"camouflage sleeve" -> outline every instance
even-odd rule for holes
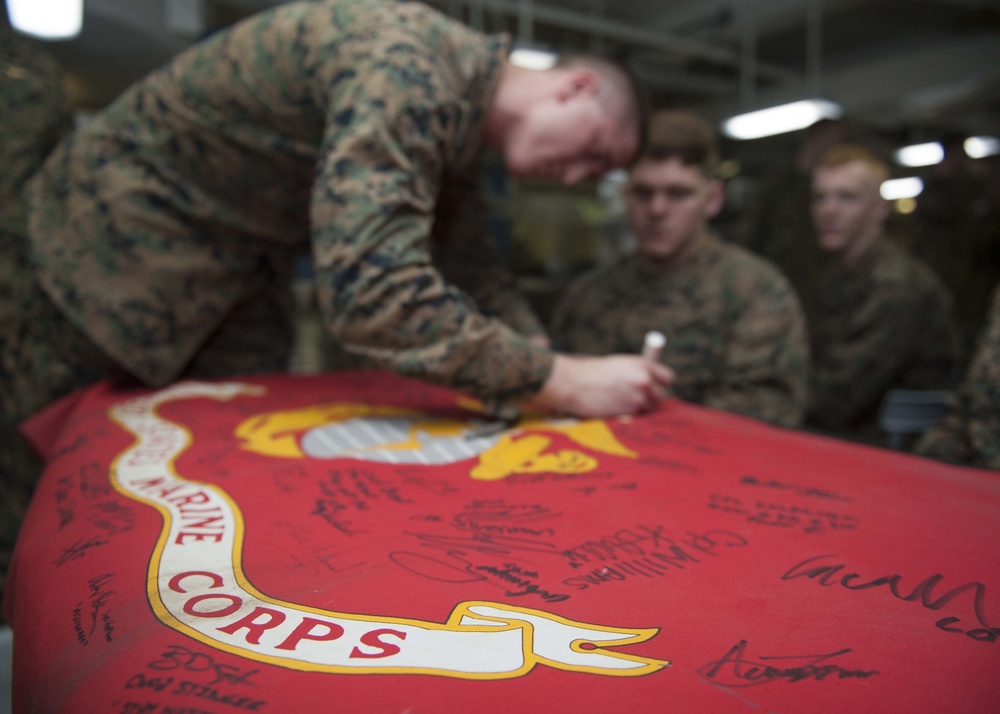
[[[73,124],[72,115],[67,97],[63,89],[60,70],[54,59],[43,47],[0,26],[0,62],[3,66],[2,83],[0,87],[0,146],[2,146],[3,170],[0,174],[0,195],[5,200],[13,196],[38,168],[61,138],[71,131]]]
[[[566,289],[556,302],[549,320],[549,334],[554,348],[562,351],[566,350],[567,334],[572,313],[569,307],[573,304],[569,300],[580,281],[573,281]]]
[[[899,375],[912,363],[923,365],[920,376],[907,381],[905,386],[915,388],[947,388],[952,385],[950,372],[953,368],[958,344],[949,319],[950,303],[931,305],[904,290],[873,292],[862,307],[851,318],[843,340],[826,346],[825,357],[813,363],[809,388],[809,420],[822,428],[839,429],[847,427],[860,415],[874,408]]]
[[[457,181],[443,187],[434,229],[433,259],[445,277],[471,296],[484,314],[498,318],[520,334],[528,336],[545,334],[545,329],[526,300],[517,290],[513,276],[504,268],[490,234],[487,219],[489,211],[479,186],[472,182]]]
[[[56,62],[41,46],[0,25],[0,151],[0,297],[0,328],[6,331],[17,317],[31,279],[27,245],[27,202],[22,196],[26,182],[41,166],[54,147],[72,128],[72,116]]]
[[[761,284],[740,298],[744,305],[727,340],[724,362],[719,381],[707,390],[703,401],[706,406],[742,414],[782,426],[795,427],[801,424],[805,411],[809,354],[804,315],[794,292],[784,279],[775,274],[771,280],[762,280]]]
[[[980,466],[1000,470],[1000,286],[993,295],[991,311],[966,377],[949,406],[949,413],[941,423],[927,432],[917,444],[916,451],[923,455],[955,463]]]
[[[364,82],[355,82],[354,97],[338,97],[328,117],[310,211],[319,306],[332,333],[349,351],[369,357],[383,367],[465,391],[491,402],[492,408],[500,411],[541,388],[552,366],[552,353],[534,346],[507,327],[476,312],[458,288],[446,283],[431,263],[429,237],[445,159],[440,154],[441,138],[459,122],[457,101],[442,100],[443,83],[435,81],[433,62],[426,51],[403,40],[384,43],[383,55],[370,61]]]
[[[977,463],[988,468],[1000,470],[1000,286],[994,294],[988,323],[970,368],[966,382],[970,395],[970,436],[978,454]]]
[[[554,307],[549,324],[549,331],[553,347],[559,351],[590,354],[607,354],[616,351],[617,347],[609,331],[604,328],[605,323],[616,318],[614,314],[624,306],[615,306],[605,299],[601,286],[609,283],[610,279],[598,280],[599,272],[590,272],[576,279],[568,286]]]
[[[969,394],[964,383],[949,400],[947,414],[943,420],[923,434],[914,448],[915,453],[950,463],[962,465],[971,465],[974,460],[974,451],[969,438]]]

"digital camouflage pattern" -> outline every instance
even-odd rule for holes
[[[803,314],[789,282],[770,264],[743,249],[711,237],[694,252],[666,268],[651,268],[638,253],[576,279],[560,300],[552,317],[551,334],[557,348],[592,354],[641,352],[646,331],[659,330],[669,338],[660,359],[675,370],[674,395],[686,401],[738,413],[787,427],[801,423],[806,403],[808,347]]]
[[[510,44],[505,37],[486,38],[420,4],[363,0],[289,4],[252,18],[194,47],[136,85],[58,149],[32,187],[31,231],[42,286],[65,315],[116,362],[144,383],[158,387],[185,373],[210,335],[246,305],[281,314],[270,295],[286,294],[293,258],[304,245],[312,249],[320,310],[333,336],[349,350],[385,368],[456,388],[501,405],[538,391],[551,368],[552,356],[499,321],[482,316],[474,304],[526,333],[542,331],[496,261],[483,211],[464,204],[476,190],[484,120]],[[458,258],[467,277],[460,287],[443,280]],[[261,323],[248,343],[267,350],[269,324]]]
[[[31,283],[26,261],[26,212],[22,194],[25,184],[62,137],[72,129],[72,116],[66,96],[62,88],[60,70],[54,59],[37,43],[16,33],[0,21],[0,257],[0,332],[9,330],[23,300],[22,291]]]
[[[31,274],[27,262],[26,213],[22,194],[25,183],[38,168],[61,137],[72,129],[72,117],[57,63],[39,44],[12,31],[0,18],[0,345],[16,329],[31,285]],[[3,585],[14,540],[31,495],[34,481],[24,482],[19,475],[37,470],[32,455],[20,447],[14,424],[4,420],[0,425],[0,592]]]
[[[551,368],[553,355],[523,337],[543,330],[498,263],[488,232],[487,215],[475,201],[483,125],[510,43],[506,37],[486,38],[420,4],[353,0],[285,4],[211,37],[136,84],[84,128],[59,145],[30,186],[29,231],[38,284],[0,341],[0,398],[4,486],[26,503],[39,468],[16,435],[17,423],[52,400],[102,377],[161,386],[181,376],[222,376],[285,369],[292,340],[290,281],[295,258],[304,250],[312,251],[320,310],[334,339],[373,364],[483,397],[488,411],[505,415],[542,386]],[[447,283],[442,275],[454,277],[461,264],[461,283]],[[13,533],[21,516],[4,518]]]
[[[871,438],[878,406],[886,392],[892,388],[947,389],[955,384],[960,363],[961,341],[950,294],[929,268],[886,239],[880,238],[849,268],[836,256],[827,256],[815,288],[815,299],[802,302],[807,311],[813,361],[810,382],[810,402],[806,423],[845,437]]]
[[[965,380],[959,387],[949,406],[949,412],[941,423],[924,434],[916,448],[917,453],[954,463],[1000,470],[1000,285],[994,291],[986,326],[981,334]]]

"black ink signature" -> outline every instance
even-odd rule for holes
[[[548,536],[555,536],[555,531],[551,528],[533,528],[526,526],[516,526],[482,523],[470,518],[457,519],[457,517],[449,524],[458,530],[465,530],[475,532],[486,532],[498,534],[509,535]]]
[[[93,505],[88,520],[91,524],[104,531],[110,536],[133,530],[136,518],[135,511],[131,508],[116,501],[108,500]]]
[[[98,625],[98,619],[102,624],[103,635],[106,641],[111,642],[113,638],[114,625],[110,613],[101,611],[108,605],[111,596],[115,595],[115,590],[105,590],[104,586],[110,583],[116,575],[112,573],[95,577],[88,581],[90,604],[91,627],[88,633],[92,636]]]
[[[642,465],[675,472],[694,474],[702,472],[700,468],[692,464],[674,459],[670,459],[657,456],[651,456],[647,455],[639,458],[638,462]]]
[[[696,554],[717,557],[716,549],[720,547],[741,547],[749,544],[745,538],[733,531],[713,530],[700,534],[688,532],[686,537],[677,540],[664,536],[662,526],[652,529],[640,525],[636,530],[644,530],[648,535],[638,538],[633,530],[619,531],[614,537],[584,545],[563,553],[570,561],[570,567],[579,568],[592,558],[609,564],[563,580],[564,584],[581,590],[613,581],[621,581],[634,577],[660,577],[674,569],[684,570],[689,566],[701,563]],[[621,533],[628,533],[629,537],[622,540]]]
[[[783,483],[773,479],[765,481],[755,476],[748,475],[740,478],[740,483],[746,485],[762,487],[780,490],[788,490],[802,496],[847,502],[852,502],[853,499],[838,494],[832,491],[816,488],[800,486],[796,484]]]
[[[389,559],[394,563],[415,574],[439,582],[456,583],[482,581],[486,580],[485,576],[475,572],[471,563],[462,557],[462,552],[448,552],[449,562],[422,554],[405,551],[393,551],[388,554]]]
[[[409,468],[402,468],[396,473],[406,484],[414,486],[432,493],[441,495],[455,493],[459,490],[455,485],[444,479],[432,479],[422,474],[417,470]]]
[[[849,514],[842,514],[827,510],[819,510],[768,502],[756,501],[752,507],[744,504],[740,498],[722,494],[711,494],[708,508],[716,511],[742,516],[748,522],[773,527],[799,529],[808,534],[824,532],[828,529],[833,530],[856,530],[858,523],[857,518]]]
[[[471,536],[467,537],[405,531],[404,534],[416,537],[422,546],[441,550],[465,552],[471,551],[495,555],[504,555],[518,551],[536,552],[556,555],[559,554],[554,544],[545,541],[484,532],[474,532]]]
[[[70,476],[63,476],[57,480],[58,486],[55,495],[56,510],[59,520],[59,524],[57,530],[61,530],[74,520],[76,502],[71,493],[72,489],[72,480]]]
[[[354,528],[352,521],[339,518],[338,514],[346,510],[348,508],[335,499],[317,499],[315,502],[315,508],[310,515],[318,516],[330,525],[342,533],[347,536],[353,536],[364,532]]]
[[[474,501],[466,506],[462,512],[452,517],[448,525],[468,535],[452,535],[424,532],[403,531],[417,539],[421,546],[445,552],[440,558],[406,551],[396,551],[389,554],[390,560],[413,573],[440,582],[470,582],[487,580],[466,557],[471,553],[506,556],[519,551],[559,555],[555,544],[530,536],[550,534],[552,530],[531,528],[536,521],[558,515],[541,505],[508,504],[502,499]],[[430,522],[441,522],[441,517],[429,516],[423,519]]]
[[[950,625],[961,622],[960,618],[952,616],[938,620],[934,625],[945,632],[962,633],[977,641],[994,643],[1000,635],[1000,628],[991,627],[985,615],[986,586],[979,582],[969,582],[953,588],[939,597],[934,598],[933,589],[945,577],[940,574],[935,574],[918,583],[908,595],[900,591],[901,574],[895,574],[879,577],[854,585],[854,581],[862,577],[858,572],[841,573],[846,567],[843,563],[807,566],[823,559],[837,557],[833,553],[809,558],[795,565],[781,576],[781,580],[792,580],[803,577],[811,579],[826,587],[839,585],[849,590],[856,591],[886,586],[895,598],[908,602],[919,601],[922,607],[934,611],[941,610],[953,600],[966,592],[972,592],[974,617],[982,627],[966,631]]]
[[[560,516],[560,512],[554,512],[544,505],[536,504],[512,504],[502,499],[487,499],[485,500],[475,500],[465,506],[462,513],[453,517],[456,522],[468,518],[483,521],[487,520],[504,522],[509,521],[515,521],[521,524],[528,522]]]
[[[613,478],[614,474],[610,472],[561,473],[551,472],[547,472],[514,474],[505,479],[508,484],[530,483],[536,483],[546,481],[574,481],[596,479],[606,479]]]
[[[157,659],[147,664],[147,668],[158,672],[178,670],[183,672],[202,673],[213,678],[206,685],[212,686],[222,683],[232,685],[245,685],[253,687],[258,685],[251,680],[260,670],[244,670],[237,666],[217,663],[211,655],[193,650],[179,645],[168,645],[166,650],[161,653]]]
[[[547,602],[561,602],[569,599],[569,595],[557,593],[550,593],[531,581],[537,579],[539,574],[535,571],[526,571],[516,564],[507,563],[501,568],[490,566],[477,566],[476,570],[489,573],[506,582],[514,584],[522,589],[518,591],[505,591],[507,596],[537,595]]]
[[[509,504],[499,498],[498,500],[474,501],[466,506],[462,512],[453,516],[449,524],[454,528],[459,530],[506,535],[551,536],[555,534],[553,528],[541,528],[536,525],[536,521],[560,516],[560,513],[553,512],[543,506],[535,504],[524,505],[518,504]]]
[[[87,443],[88,439],[86,435],[80,434],[71,442],[61,446],[52,452],[48,457],[51,462],[58,458],[72,453]]]
[[[65,549],[53,563],[58,567],[83,557],[89,549],[109,543],[108,539],[102,539],[96,536],[94,536],[84,541],[79,539],[72,545]]]
[[[434,533],[403,531],[408,535],[416,537],[422,546],[445,552],[441,558],[405,551],[395,551],[389,554],[390,560],[413,573],[440,582],[469,582],[486,580],[485,576],[475,571],[475,567],[466,557],[470,553],[505,556],[518,551],[559,555],[554,544],[542,540],[476,530],[467,536],[447,535]]]
[[[732,531],[714,530],[699,534],[688,532],[687,537],[676,540],[665,535],[663,526],[654,526],[638,525],[631,528],[621,529],[612,534],[595,541],[589,541],[560,553],[569,561],[570,567],[578,568],[593,560],[599,562],[614,561],[627,556],[644,556],[651,552],[659,550],[674,552],[675,556],[682,559],[691,559],[691,555],[681,552],[684,546],[707,555],[717,555],[713,552],[720,544],[729,547],[747,545],[746,539]]]
[[[82,466],[79,471],[79,484],[80,490],[85,499],[90,500],[97,498],[104,497],[110,494],[112,490],[108,476],[108,472],[106,467],[96,462],[92,462]]]
[[[744,659],[748,641],[742,640],[735,645],[720,659],[706,664],[695,671],[707,678],[715,680],[726,687],[746,687],[757,686],[783,680],[792,683],[810,679],[821,681],[829,677],[838,679],[859,678],[867,678],[880,673],[876,670],[851,670],[828,662],[833,659],[852,652],[849,648],[827,654],[783,656],[761,656],[759,661]],[[768,662],[780,663],[789,660],[805,660],[794,666],[774,666]]]
[[[678,434],[654,431],[655,432],[637,433],[629,434],[629,441],[633,443],[659,445],[667,444],[694,451],[696,453],[704,455],[714,455],[722,453],[720,450],[712,446],[683,438]]]

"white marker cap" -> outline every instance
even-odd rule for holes
[[[660,356],[661,351],[667,342],[666,336],[661,332],[653,330],[646,333],[642,351],[642,356],[647,359],[654,361],[658,361]]]

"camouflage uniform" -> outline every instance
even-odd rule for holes
[[[55,61],[41,46],[0,24],[0,168],[0,305],[0,332],[10,329],[23,301],[23,291],[30,282],[26,259],[26,215],[22,193],[26,182],[40,166],[61,137],[72,129],[72,117],[67,99],[61,87],[60,71]]]
[[[27,258],[26,219],[23,195],[24,184],[37,169],[62,136],[72,129],[72,117],[67,99],[62,89],[59,67],[40,45],[13,32],[0,20],[0,340],[15,330],[31,284]],[[16,443],[18,438],[12,425],[4,424],[0,431],[0,452],[8,455],[0,459],[0,531],[0,591],[2,589],[12,544],[30,497],[31,484],[20,481],[16,475],[30,468],[31,456],[21,449],[4,449],[3,444]]]
[[[979,338],[979,342],[965,380],[958,389],[949,409],[949,413],[941,423],[924,434],[916,448],[917,453],[955,463],[1000,470],[1000,285],[994,291],[987,324]]]
[[[886,239],[878,239],[853,266],[845,266],[838,256],[828,255],[816,285],[816,305],[805,301],[813,356],[807,424],[850,438],[871,441],[876,433],[873,420],[884,394],[891,388],[936,389],[953,387],[960,361],[960,336],[954,317],[952,297],[929,268]]]
[[[561,299],[553,315],[551,334],[556,346],[570,351],[594,354],[641,352],[646,331],[661,330],[669,338],[660,359],[677,373],[673,394],[684,400],[749,416],[784,426],[798,426],[805,410],[808,356],[804,317],[789,282],[769,263],[743,249],[711,237],[695,251],[667,268],[651,268],[638,253],[576,279]]]
[[[287,5],[249,20],[198,45],[136,85],[57,150],[32,186],[31,232],[41,286],[63,314],[116,363],[144,383],[158,387],[182,375],[211,335],[237,311],[286,286],[295,249],[311,244],[321,309],[335,338],[385,367],[495,399],[517,398],[540,388],[551,366],[551,354],[476,311],[470,296],[440,278],[463,260],[464,284],[484,312],[497,315],[524,332],[539,331],[494,258],[481,207],[473,204],[483,123],[509,44],[505,38],[486,38],[419,4],[338,0]],[[274,340],[257,338],[256,347],[265,351]]]
[[[295,257],[304,247],[312,252],[320,310],[332,335],[350,350],[385,368],[463,390],[485,399],[489,409],[500,413],[543,386],[554,356],[521,336],[543,331],[495,257],[482,204],[475,201],[486,112],[497,88],[510,39],[485,37],[420,4],[366,0],[329,0],[284,5],[207,39],[133,86],[88,125],[60,145],[30,185],[30,232],[38,282],[21,325],[3,338],[0,402],[5,428],[74,388],[104,377],[161,386],[183,375],[208,376],[284,369],[292,340],[290,280]]]

